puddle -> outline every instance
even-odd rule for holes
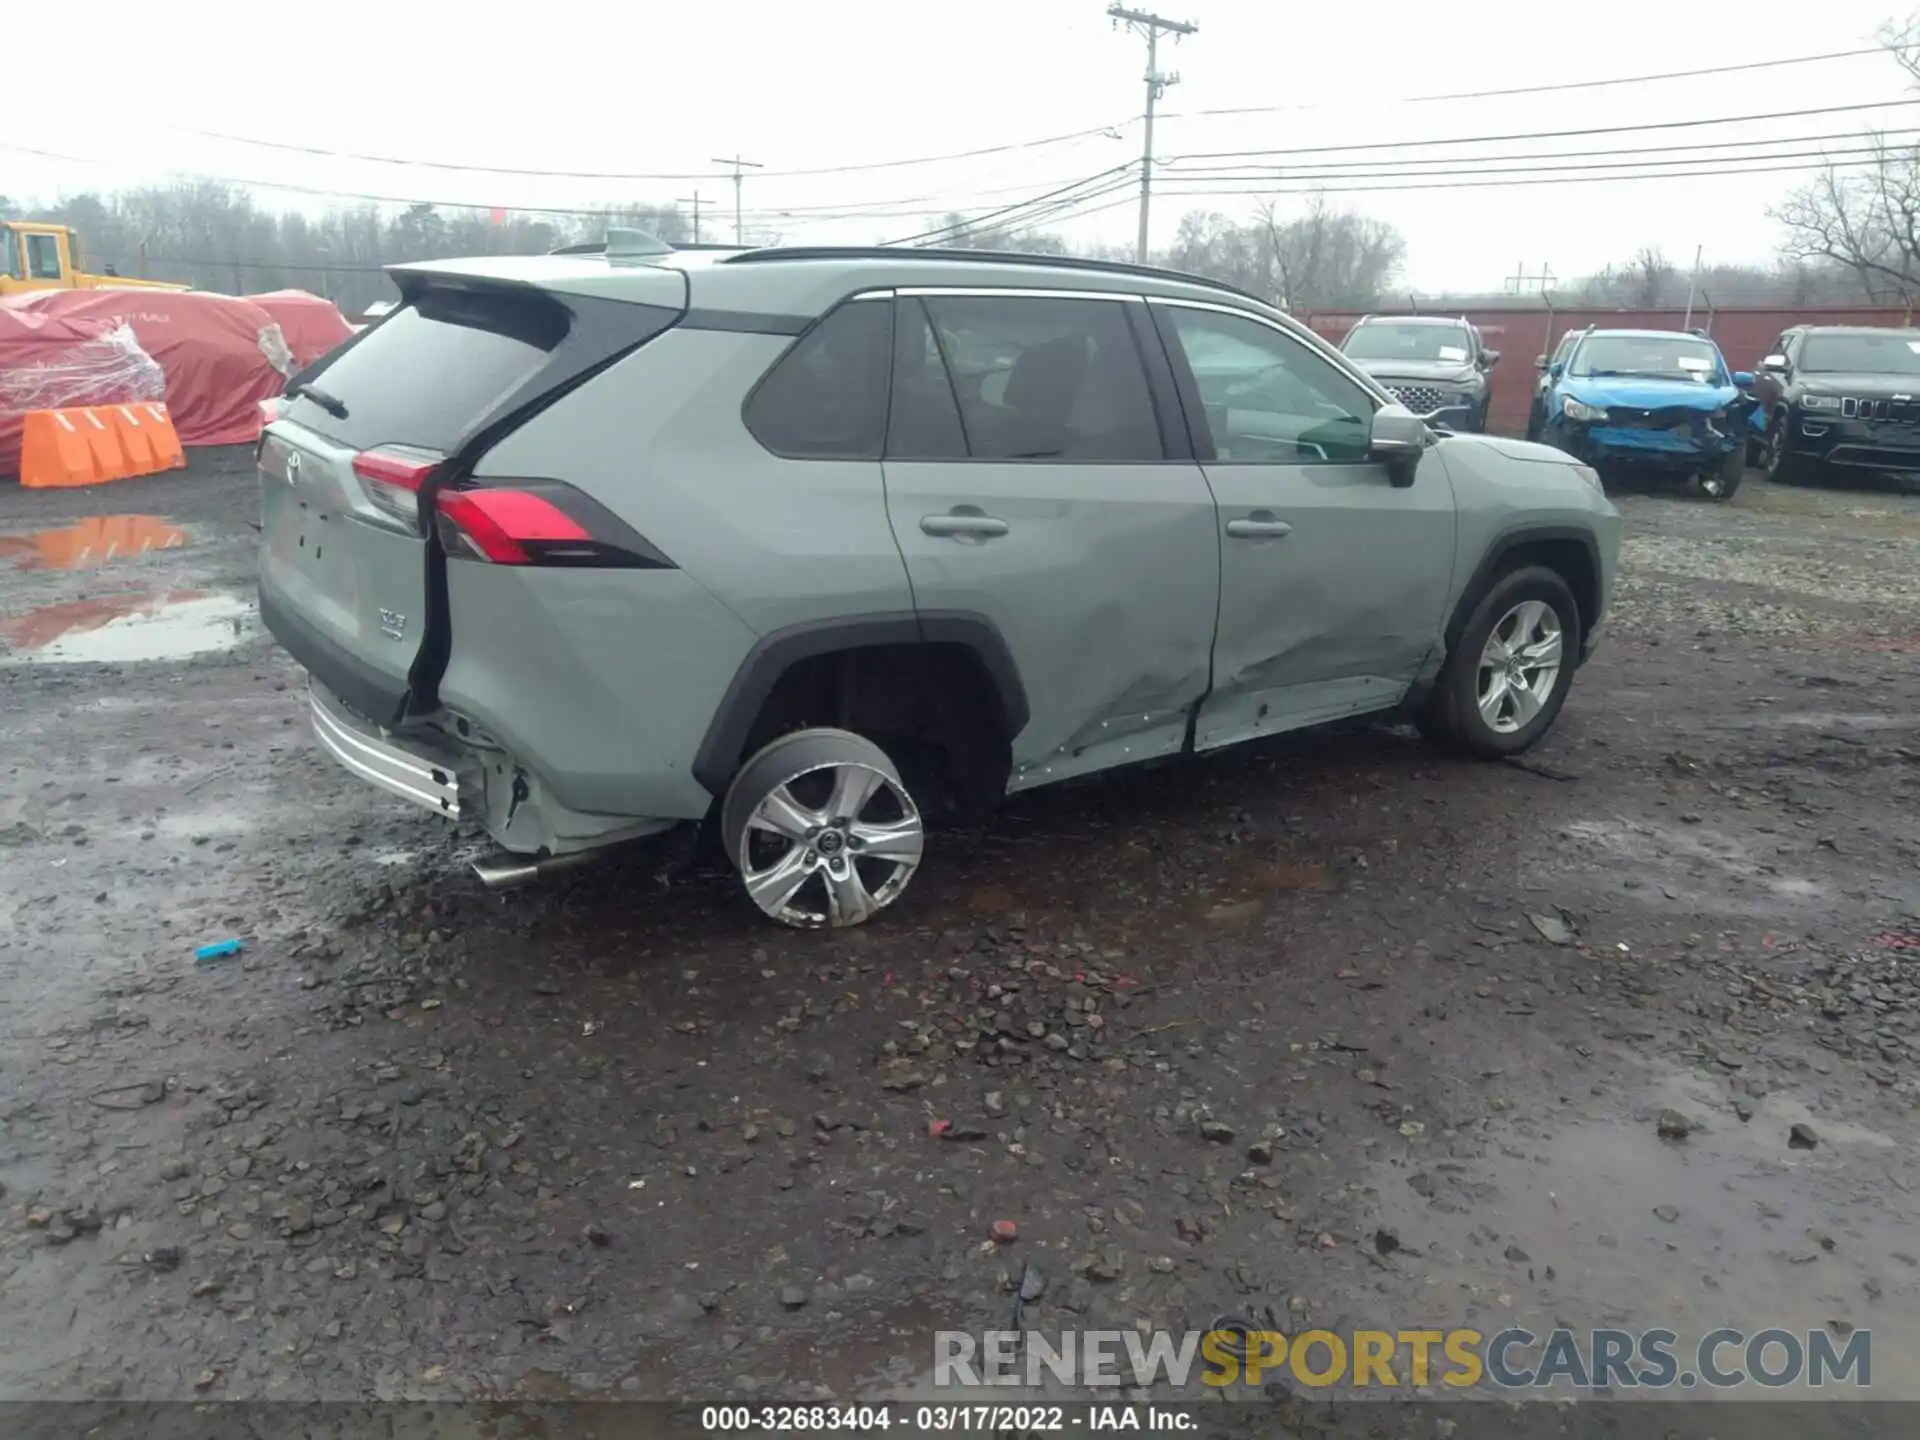
[[[23,570],[90,570],[152,551],[180,548],[188,540],[185,529],[150,515],[116,515],[90,518],[66,527],[18,535],[0,536],[0,556]]]
[[[0,663],[117,663],[184,659],[233,649],[258,631],[255,604],[238,596],[184,591],[161,596],[125,595],[46,606],[0,624],[0,638],[13,653],[0,658]]]
[[[1519,1324],[1540,1335],[1555,1325],[1671,1328],[1688,1344],[1718,1327],[1812,1329],[1836,1324],[1872,1327],[1875,1392],[1888,1398],[1920,1398],[1920,1259],[1915,1257],[1906,1185],[1889,1174],[1899,1167],[1905,1141],[1815,1112],[1784,1092],[1743,1100],[1752,1118],[1740,1121],[1726,1086],[1684,1071],[1648,1086],[1635,1118],[1581,1121],[1529,1134],[1508,1133],[1474,1161],[1417,1156],[1376,1174],[1379,1209],[1368,1221],[1391,1226],[1401,1241],[1395,1264],[1428,1290],[1467,1301],[1482,1331]],[[1662,1107],[1678,1110],[1698,1127],[1681,1143],[1660,1139],[1654,1117]],[[1799,1151],[1788,1142],[1794,1122],[1810,1123],[1820,1136],[1819,1148]]]

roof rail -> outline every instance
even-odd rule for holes
[[[872,246],[818,246],[761,247],[745,250],[720,263],[735,264],[791,260],[824,259],[921,260],[983,264],[1026,264],[1051,268],[1175,280],[1202,286],[1245,299],[1269,308],[1279,308],[1272,301],[1216,279],[1169,268],[1085,257],[930,247]]]

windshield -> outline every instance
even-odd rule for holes
[[[1809,336],[1804,343],[1798,369],[1804,373],[1837,373],[1846,372],[1911,376],[1920,374],[1920,331],[1890,330],[1882,334],[1841,334]]]
[[[1637,336],[1597,335],[1589,337],[1574,355],[1570,372],[1577,376],[1629,375],[1726,384],[1726,376],[1718,352],[1709,342],[1678,334]]]
[[[1468,331],[1456,326],[1370,323],[1354,328],[1341,348],[1352,358],[1370,360],[1400,360],[1466,364],[1473,353]]]

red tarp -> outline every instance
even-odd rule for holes
[[[333,302],[307,292],[289,289],[245,297],[266,312],[279,324],[296,368],[302,368],[334,349],[355,333]]]
[[[67,320],[104,321],[129,325],[142,348],[165,372],[165,399],[183,446],[203,446],[247,443],[257,439],[262,425],[258,402],[280,394],[293,364],[277,322],[249,300],[205,292],[100,289],[30,292],[0,299],[0,307]]]
[[[165,383],[161,367],[141,349],[130,328],[110,319],[66,317],[0,307],[0,477],[18,475],[23,415],[30,410],[163,399]]]

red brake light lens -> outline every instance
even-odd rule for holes
[[[623,521],[581,491],[562,482],[546,480],[481,483],[440,489],[435,496],[436,526],[442,549],[450,559],[487,562],[495,565],[606,568],[673,568],[672,562]]]
[[[352,469],[369,501],[386,514],[416,530],[419,525],[419,493],[445,457],[433,452],[409,447],[389,446],[363,452],[353,459]]]
[[[528,544],[540,549],[553,542],[590,542],[592,538],[584,527],[539,495],[511,490],[448,490],[437,496],[436,507],[446,522],[439,529],[449,553],[499,564],[524,565],[535,563]]]

